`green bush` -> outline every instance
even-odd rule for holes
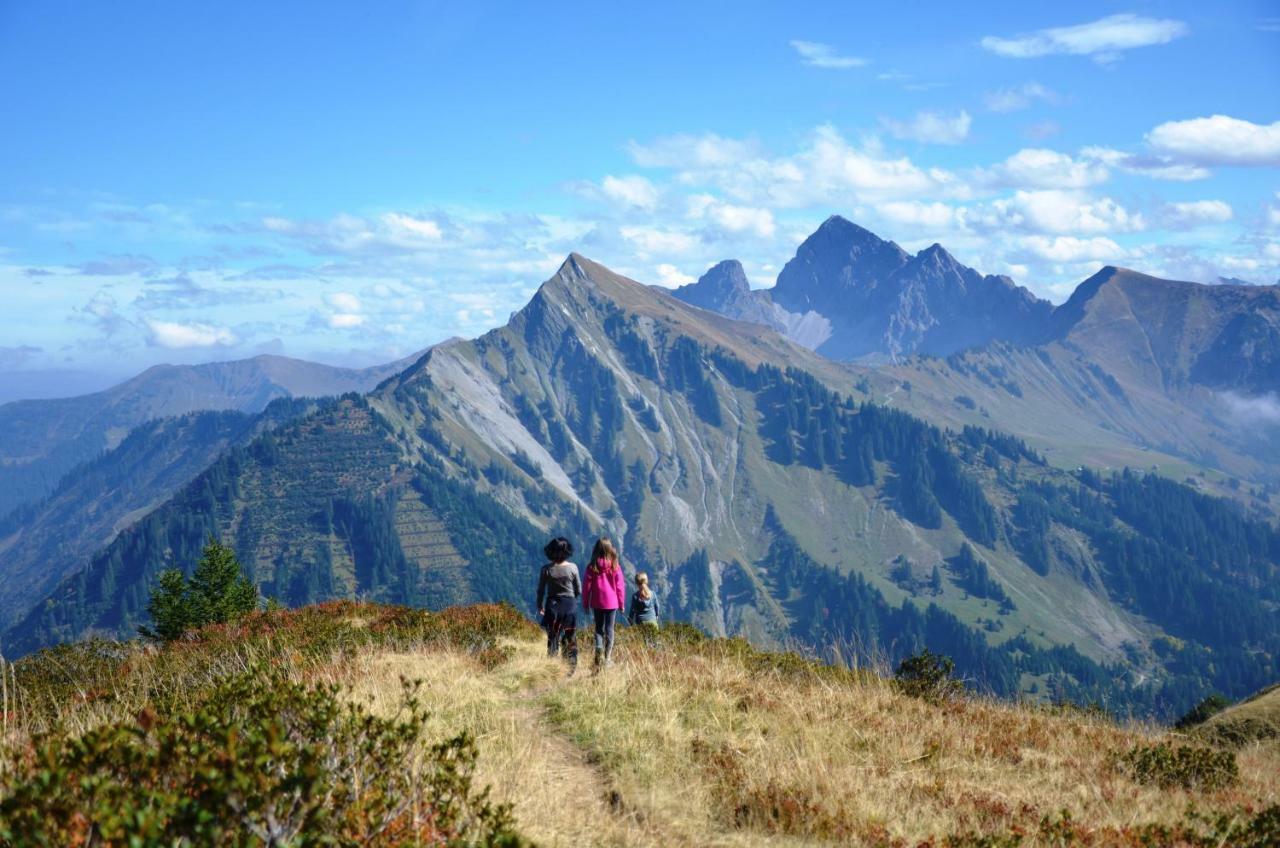
[[[232,550],[210,537],[189,582],[178,569],[169,569],[160,574],[158,586],[152,591],[148,608],[154,627],[140,627],[142,635],[158,641],[173,641],[195,628],[210,624],[229,622],[257,609],[259,599],[257,587],[243,574],[243,569]]]
[[[383,719],[340,697],[338,687],[301,685],[277,669],[259,665],[213,686],[188,710],[142,710],[134,720],[103,725],[78,737],[61,731],[36,737],[0,782],[0,844],[9,846],[152,845],[521,845],[506,807],[491,805],[485,792],[472,790],[475,744],[465,734],[424,750],[419,742],[427,716],[408,683],[399,715]]]
[[[919,653],[904,659],[899,665],[894,676],[894,682],[897,688],[905,694],[934,703],[952,699],[963,693],[963,683],[954,678],[954,662],[948,657],[932,653],[927,647]]]
[[[1234,752],[1189,745],[1171,745],[1165,742],[1151,745],[1137,745],[1120,756],[1120,761],[1136,781],[1143,784],[1154,784],[1164,788],[1180,788],[1192,790],[1215,790],[1234,784],[1238,777],[1238,769]]]

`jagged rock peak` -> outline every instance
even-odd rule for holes
[[[749,282],[742,265],[738,260],[729,259],[719,262],[702,275],[691,287],[696,287],[709,295],[721,297],[745,292],[750,289]]]

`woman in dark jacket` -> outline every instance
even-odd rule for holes
[[[548,562],[541,568],[535,604],[547,635],[547,648],[549,658],[562,652],[569,665],[571,676],[576,669],[578,654],[576,632],[577,600],[582,594],[578,567],[567,559],[573,554],[572,544],[562,536],[549,541],[544,550]]]

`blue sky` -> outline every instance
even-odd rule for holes
[[[831,213],[842,214],[915,251],[939,240],[968,265],[1012,277],[1055,301],[1102,264],[1121,264],[1161,275],[1208,281],[1227,275],[1270,284],[1280,278],[1280,3],[991,3],[957,21],[953,4],[648,4],[644,11],[607,4],[60,3],[0,3],[0,209],[0,372],[72,370],[126,374],[157,362],[220,360],[270,351],[348,365],[387,360],[456,334],[471,336],[504,322],[573,249],[647,282],[678,285],[722,258],[740,258],[756,286],[768,286],[806,234]]]

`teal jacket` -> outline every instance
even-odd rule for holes
[[[647,623],[658,623],[658,604],[656,595],[651,593],[648,599],[641,598],[638,592],[633,592],[628,613],[628,620],[630,624]]]

